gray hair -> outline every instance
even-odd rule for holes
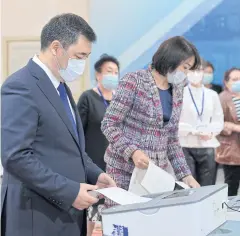
[[[95,42],[96,40],[96,35],[92,28],[89,25],[83,18],[77,15],[69,13],[65,14],[58,15],[54,17],[46,24],[42,30],[41,35],[41,50],[44,51],[54,40],[58,40],[66,50],[70,45],[71,45],[77,42],[78,39],[80,35],[82,35],[86,37],[90,42]]]

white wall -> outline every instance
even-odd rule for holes
[[[2,39],[3,41],[8,38],[16,38],[39,37],[41,32],[42,28],[49,19],[56,15],[61,13],[65,13],[69,12],[77,14],[81,16],[88,21],[89,17],[89,0],[2,0]],[[77,99],[84,88],[85,90],[89,85],[89,66],[87,66],[86,71],[84,78],[84,83],[80,80],[74,82],[70,85],[71,89],[72,87],[74,98]],[[2,72],[2,77],[1,81],[4,81],[3,74]],[[2,51],[0,55],[3,55]]]

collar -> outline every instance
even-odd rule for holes
[[[51,81],[55,88],[56,89],[57,89],[60,83],[60,81],[56,78],[48,67],[39,59],[38,55],[35,55],[32,60],[39,66],[42,68],[47,75]]]

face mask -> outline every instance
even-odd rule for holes
[[[101,81],[104,88],[108,90],[115,90],[117,88],[119,80],[118,76],[109,74],[105,75],[103,75],[102,81]]]
[[[204,73],[203,80],[203,84],[206,85],[211,84],[213,80],[213,74],[211,73]]]
[[[65,82],[71,82],[75,80],[80,77],[83,73],[85,68],[86,61],[85,60],[75,59],[71,59],[71,57],[68,61],[68,65],[66,69],[59,69],[59,73],[62,78]]]
[[[167,74],[167,78],[169,83],[177,85],[180,84],[184,83],[184,82],[186,78],[186,74],[183,72],[179,70],[177,70],[175,71]]]
[[[201,72],[193,71],[195,72],[189,72],[188,75],[188,81],[193,84],[197,85],[197,84],[201,83],[203,77],[203,73]]]
[[[75,80],[81,76],[84,72],[86,61],[82,59],[74,59],[70,58],[67,52],[63,47],[62,44],[61,46],[64,51],[66,55],[69,59],[68,60],[68,64],[66,69],[62,69],[59,62],[57,57],[55,56],[57,64],[59,69],[59,73],[62,78],[65,82],[71,82]]]
[[[232,92],[236,93],[240,93],[240,81],[237,81],[232,83],[231,88]]]

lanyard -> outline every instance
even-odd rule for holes
[[[100,89],[99,88],[98,86],[97,88],[99,93],[102,98],[103,101],[106,108],[110,105],[109,104],[105,99],[103,96],[103,95]]]
[[[204,93],[204,89],[203,88],[202,99],[202,108],[200,113],[199,111],[195,101],[191,90],[189,86],[188,85],[189,92],[193,103],[195,107],[196,111],[198,115],[198,117],[202,122],[202,117],[204,109],[204,97],[205,97]]]

